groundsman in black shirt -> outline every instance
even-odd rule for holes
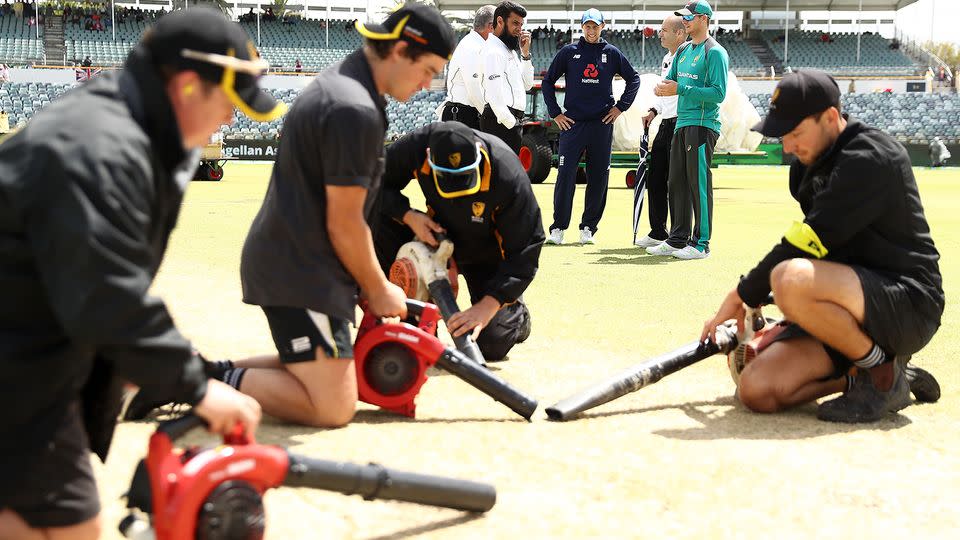
[[[227,433],[241,421],[252,434],[261,417],[258,402],[220,382],[207,379],[203,362],[174,325],[163,301],[148,294],[177,217],[185,188],[199,162],[199,150],[220,127],[231,122],[235,107],[257,120],[277,119],[285,109],[255,82],[267,68],[242,28],[215,10],[199,8],[174,12],[160,19],[131,51],[122,70],[98,77],[65,95],[35,116],[26,127],[0,145],[0,287],[5,299],[0,305],[0,499],[0,538],[94,539],[100,535],[99,500],[90,461],[90,449],[105,458],[121,403],[122,381],[134,382],[147,402],[185,402],[216,431]]]
[[[843,391],[843,395],[820,405],[817,414],[821,420],[852,423],[875,421],[910,404],[910,392],[920,401],[937,401],[940,389],[933,376],[906,361],[928,343],[939,327],[945,303],[937,251],[933,243],[907,153],[903,147],[886,134],[841,114],[839,87],[830,76],[810,69],[786,75],[772,94],[770,114],[753,129],[771,137],[782,137],[784,151],[797,157],[790,170],[790,191],[802,208],[805,220],[792,224],[779,244],[729,292],[715,317],[705,323],[701,338],[714,337],[714,327],[732,318],[743,329],[745,305],[757,307],[773,291],[774,301],[791,324],[741,372],[738,397],[752,411],[773,412]]]
[[[350,327],[354,320],[358,290],[366,299],[372,311],[379,316],[405,315],[404,291],[388,281],[377,262],[368,223],[380,186],[387,124],[385,95],[404,102],[441,72],[456,44],[454,30],[435,8],[412,2],[393,12],[382,24],[357,23],[356,28],[365,39],[364,47],[322,72],[301,92],[286,118],[276,161],[262,207],[251,225],[241,257],[241,280],[245,302],[262,307],[279,355],[237,362],[224,376],[226,382],[257,399],[268,414],[300,424],[321,427],[341,426],[353,419],[357,400],[357,386]]]

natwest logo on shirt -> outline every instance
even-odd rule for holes
[[[592,63],[587,65],[583,72],[584,79],[580,79],[582,83],[599,84],[600,81],[598,80],[599,72],[595,64]]]

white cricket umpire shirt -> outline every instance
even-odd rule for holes
[[[501,124],[512,130],[518,120],[508,108],[523,111],[526,107],[526,91],[533,87],[534,81],[533,65],[531,60],[522,60],[517,52],[509,49],[498,36],[490,34],[483,48],[482,57],[484,98]]]
[[[676,118],[678,115],[678,95],[672,96],[664,96],[658,97],[654,105],[657,112],[664,119]],[[675,56],[676,55],[668,51],[665,55],[662,62],[662,68],[661,79],[664,80],[669,72]]]
[[[448,74],[446,83],[447,93],[447,102],[469,105],[482,112],[486,103],[484,99],[481,81],[482,74],[481,53],[486,41],[477,31],[471,30],[458,44],[448,64]]]

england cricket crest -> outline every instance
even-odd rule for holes
[[[472,211],[473,215],[470,221],[477,223],[484,223],[483,215],[485,208],[485,203],[481,202],[472,202]]]

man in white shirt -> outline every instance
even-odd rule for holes
[[[472,30],[458,44],[448,65],[446,86],[447,90],[447,99],[442,109],[441,121],[458,121],[474,129],[480,129],[479,119],[485,105],[482,84],[481,52],[488,36],[493,31],[494,5],[485,5],[477,10]]]
[[[652,145],[648,169],[647,185],[648,215],[651,228],[649,234],[635,241],[635,245],[645,248],[658,245],[669,237],[669,233],[666,227],[668,212],[668,191],[667,187],[670,158],[671,143],[676,126],[678,96],[659,96],[643,120],[646,129],[658,114],[662,117],[660,126]],[[668,74],[676,52],[688,37],[680,16],[672,15],[664,19],[659,33],[661,44],[667,50],[662,63],[662,78]]]
[[[494,15],[494,30],[484,45],[482,56],[484,98],[487,102],[480,119],[481,130],[498,136],[517,154],[521,145],[521,121],[526,104],[526,92],[534,85],[534,73],[530,51],[531,41],[530,32],[521,30],[527,13],[524,7],[511,1],[504,1],[497,5]]]

